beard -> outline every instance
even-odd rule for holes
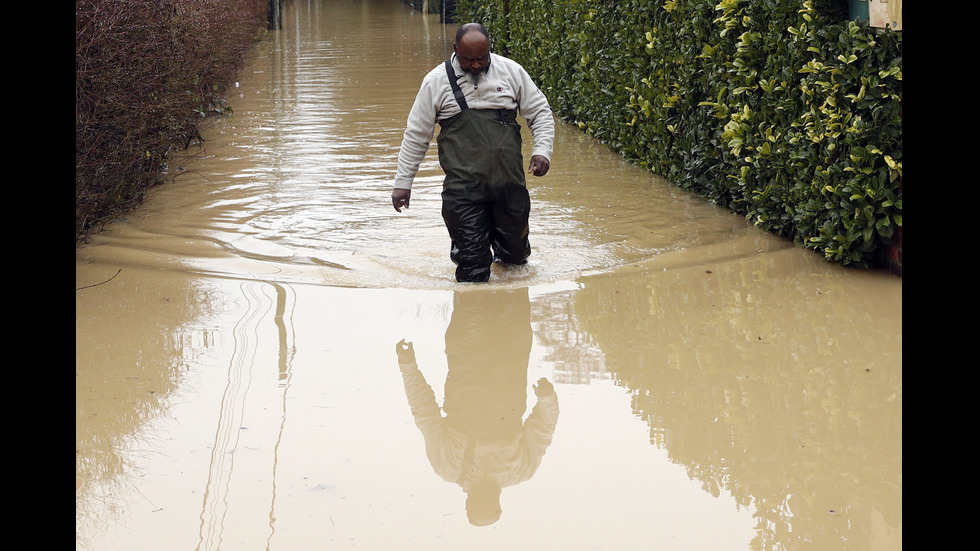
[[[481,78],[487,72],[489,68],[489,64],[488,64],[477,71],[468,71],[473,81],[474,86],[478,85]]]

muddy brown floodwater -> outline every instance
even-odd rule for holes
[[[411,210],[396,214],[389,199],[403,126],[422,75],[447,57],[455,28],[396,0],[286,2],[283,28],[258,49],[229,99],[235,113],[208,126],[203,149],[189,149],[177,181],[154,190],[142,209],[111,225],[76,253],[76,547],[80,550],[555,550],[889,551],[902,549],[902,279],[886,272],[842,269],[632,165],[571,126],[560,122],[550,174],[528,180],[533,202],[530,263],[519,269],[495,271],[487,285],[456,284],[439,209],[441,176],[432,146],[415,186]]]

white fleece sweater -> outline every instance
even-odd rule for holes
[[[516,109],[527,122],[533,138],[532,155],[542,155],[550,160],[553,148],[555,124],[552,112],[547,99],[521,65],[510,59],[492,53],[488,72],[481,75],[478,84],[474,86],[473,77],[461,69],[455,55],[451,58],[456,75],[464,75],[458,81],[469,109]],[[438,121],[454,116],[461,111],[453,95],[444,62],[430,71],[424,78],[408,118],[407,125],[399,152],[394,188],[399,189],[411,189],[414,179],[431,143]]]

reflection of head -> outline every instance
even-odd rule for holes
[[[500,518],[502,511],[499,500],[502,489],[489,479],[482,479],[467,491],[466,508],[469,521],[473,526],[487,526],[496,522]]]

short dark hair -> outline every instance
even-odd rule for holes
[[[489,42],[489,35],[487,29],[480,23],[472,22],[461,25],[457,31],[454,44],[458,44],[464,35],[472,31],[480,32]]]

